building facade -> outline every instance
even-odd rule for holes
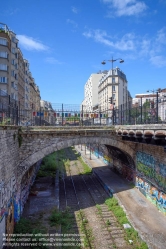
[[[136,94],[132,101],[132,106],[135,107],[140,107],[142,103],[142,107],[143,105],[144,107],[145,103],[149,102],[149,108],[152,112],[153,111],[154,116],[155,116],[157,112],[157,107],[158,109],[158,117],[159,121],[166,122],[166,89],[158,89],[158,95],[156,90],[151,93]]]
[[[128,101],[128,83],[126,77],[126,76],[120,69],[116,67],[115,69],[107,71],[109,72],[101,78],[98,85],[98,92],[99,104],[101,111],[108,110],[112,109],[112,105],[114,105],[114,108],[118,108],[118,106],[126,104]]]
[[[40,92],[38,87],[35,83],[34,79],[31,74],[28,60],[24,59],[22,52],[18,46],[19,42],[16,35],[13,31],[9,30],[6,24],[0,23],[0,96],[6,97],[6,104],[8,100],[10,106],[18,105],[19,117],[21,118],[19,119],[28,120],[31,118],[33,109],[37,108],[37,112],[40,108]]]
[[[82,102],[84,110],[84,111],[89,112],[93,112],[94,107],[97,106],[98,106],[98,85],[101,78],[105,75],[106,75],[107,71],[102,71],[104,72],[99,72],[95,74],[91,74],[84,87],[84,101]]]

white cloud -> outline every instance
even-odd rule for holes
[[[123,52],[124,57],[132,59],[138,59],[149,60],[151,64],[152,64],[158,67],[162,67],[166,66],[166,50],[165,46],[166,42],[166,27],[164,27],[157,32],[156,31],[156,35],[152,36],[147,35],[140,36],[133,33],[127,33],[120,37],[118,36],[110,36],[106,31],[100,30],[89,30],[83,33],[83,34],[87,39],[91,39],[98,43],[100,43],[110,48],[111,48],[111,52],[116,51],[117,55],[118,51],[122,54]]]
[[[104,3],[109,4],[109,7],[114,9],[114,11],[111,11],[111,15],[122,16],[128,16],[137,15],[141,13],[147,9],[147,7],[145,3],[141,1],[137,0],[103,0]]]
[[[156,38],[157,42],[158,42],[162,44],[166,44],[166,27],[164,27],[158,31],[157,36],[157,40]]]
[[[72,24],[73,28],[77,28],[77,26],[78,26],[76,22],[70,19],[67,19],[67,23]]]
[[[45,45],[31,37],[29,37],[25,35],[17,35],[17,37],[19,41],[19,43],[24,49],[29,50],[44,51],[48,50],[49,48]]]
[[[59,61],[53,57],[47,57],[45,61],[48,63],[53,64],[61,64],[63,63]]]
[[[71,9],[73,13],[77,14],[78,13],[78,9],[77,8],[73,6]]]
[[[166,57],[158,55],[159,56],[154,56],[150,58],[150,62],[157,67],[165,67],[166,65]]]
[[[120,50],[134,50],[135,48],[134,39],[135,39],[133,34],[129,33],[123,36],[121,39],[115,40],[115,38],[110,37],[105,31],[99,30],[96,30],[92,31],[84,32],[83,35],[88,38],[93,38],[95,41],[103,44],[114,48]]]

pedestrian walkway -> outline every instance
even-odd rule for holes
[[[111,189],[115,196],[119,201],[120,205],[123,207],[126,212],[127,216],[129,220],[133,226],[139,233],[141,237],[148,245],[150,249],[166,249],[166,216],[157,209],[155,205],[154,205],[149,201],[146,198],[139,190],[126,180],[120,176],[111,171],[110,167],[106,165],[101,159],[97,158],[94,154],[90,154],[89,150],[83,146],[74,146],[81,154],[87,164],[92,167],[95,172],[109,189]]]

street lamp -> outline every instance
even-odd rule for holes
[[[147,92],[152,92],[154,94],[155,91],[157,95],[156,100],[156,121],[158,124],[158,93],[160,93],[161,89],[159,88],[156,90],[147,90]]]
[[[112,63],[112,125],[114,125],[114,110],[113,95],[113,63],[118,60],[119,60],[120,63],[123,63],[124,61],[124,60],[120,58],[114,59],[113,60],[113,56],[111,60],[104,60],[100,63],[104,65],[106,64],[106,61],[108,61]]]

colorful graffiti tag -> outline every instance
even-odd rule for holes
[[[142,152],[137,152],[137,170],[145,176],[155,184],[153,185],[156,185],[164,191],[166,191],[166,165],[159,163],[157,163],[157,159],[156,161],[153,156]]]
[[[137,177],[136,178],[136,186],[144,196],[148,199],[154,204],[158,207],[158,209],[164,213],[166,216],[166,194],[161,191],[160,191],[150,183],[144,179]]]
[[[157,162],[157,160],[151,155],[149,155],[143,152],[137,152],[137,169],[138,171],[141,175],[141,177],[136,177],[136,185],[141,192],[153,203],[157,206],[159,210],[161,210],[166,216],[166,194],[164,193],[166,190],[166,165]]]
[[[105,164],[111,165],[113,162],[112,158],[109,156],[108,157],[108,152],[106,147],[101,145],[99,147],[97,146],[91,145],[91,153],[92,153],[97,157],[102,159]],[[87,146],[87,147],[90,151],[90,146],[88,145]]]

